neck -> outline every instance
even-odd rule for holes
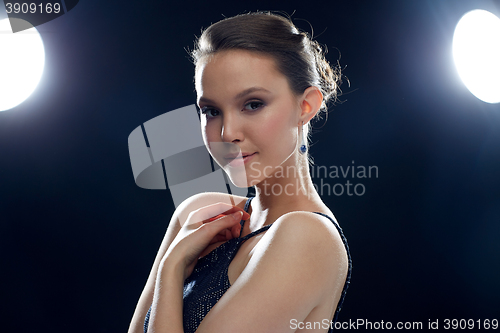
[[[265,220],[258,223],[263,225],[271,223],[280,216],[291,211],[308,210],[312,207],[317,207],[323,202],[315,189],[309,173],[309,166],[307,156],[296,153],[287,162],[276,168],[272,176],[268,177],[255,186],[256,190],[256,196],[252,202],[252,215]]]

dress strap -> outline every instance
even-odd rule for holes
[[[254,197],[249,197],[251,198],[248,198],[244,207],[245,212],[248,212],[248,210],[250,203]]]
[[[244,237],[240,238],[242,240],[240,241],[245,241],[250,238],[269,229],[272,225],[273,223],[270,224],[265,226],[260,229],[257,230],[249,234]]]
[[[245,221],[246,220],[241,220],[240,223],[241,227],[240,236],[240,241],[243,242],[252,237],[260,233],[265,231],[271,227],[272,225],[272,223],[257,230],[249,234],[244,237],[241,237],[242,234]],[[245,212],[248,212],[248,210],[251,200],[255,197],[252,197],[248,198],[244,208]]]
[[[248,213],[248,209],[252,200],[255,197],[252,197],[248,198],[244,207],[244,211]],[[241,220],[240,223],[241,227],[240,234],[240,238],[242,234],[245,221],[246,220]]]
[[[336,311],[333,318],[332,322],[336,322],[344,301],[347,290],[350,284],[352,267],[352,261],[347,240],[343,233],[341,228],[333,218],[323,213],[319,212],[313,212],[323,216],[331,220],[337,229],[340,235],[345,247],[347,253],[348,259],[348,270],[345,283],[342,292],[339,302],[338,302]],[[332,332],[332,328],[328,332]]]

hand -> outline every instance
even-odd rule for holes
[[[248,219],[251,216],[238,207],[223,203],[216,203],[199,209],[190,213],[186,221],[171,244],[162,260],[162,270],[167,264],[183,271],[184,280],[191,274],[200,254],[211,244],[239,237],[241,228],[240,221]]]
[[[216,235],[214,237],[210,242],[209,244],[211,244],[219,242],[224,242],[233,238],[239,237],[241,229],[241,224],[237,223],[239,224],[235,224],[232,228],[223,229]],[[222,218],[231,214],[220,214],[216,216],[209,219],[207,223],[210,222],[214,221],[220,218]]]

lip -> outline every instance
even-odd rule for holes
[[[246,156],[254,154],[255,153],[245,152],[238,152],[240,153],[232,154],[228,154],[223,157],[226,159],[232,159],[230,160],[237,158],[239,156],[246,157]]]
[[[234,167],[242,166],[248,163],[256,154],[256,152],[252,153],[242,153],[241,156],[243,157],[226,157],[226,161],[227,161],[229,166]],[[233,155],[225,155],[228,156],[235,156]]]

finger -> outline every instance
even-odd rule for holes
[[[212,239],[217,236],[223,231],[223,235],[224,233],[227,240],[232,238],[231,232],[227,233],[223,230],[230,229],[237,224],[238,224],[241,219],[242,214],[241,210],[230,215],[227,215],[212,222],[202,224],[199,228],[205,230],[203,231],[207,233],[206,238]]]
[[[241,232],[241,224],[239,223],[237,224],[231,228],[231,231],[233,238],[236,238],[240,236]]]
[[[215,237],[219,239],[225,240],[229,240],[229,239],[233,238],[232,235],[232,231],[231,233],[230,229],[224,229],[220,231],[219,232]],[[231,234],[229,235],[228,236],[228,231]]]
[[[237,238],[240,236],[242,227],[240,223],[237,223],[229,229],[224,229],[219,232],[210,242],[209,244],[211,244],[219,242],[224,242],[233,238]],[[220,216],[225,217],[225,214]]]
[[[239,223],[235,225],[230,229],[231,230],[227,229],[221,230],[218,235],[217,235],[210,241],[210,245],[211,244],[218,242],[230,240],[230,239],[239,237],[241,233],[241,224]],[[212,222],[220,218],[222,218],[226,216],[227,215],[222,214],[216,215],[218,216],[212,217],[207,221]],[[203,223],[207,223],[209,222],[205,222]]]
[[[242,219],[245,220],[249,218],[250,216],[251,215],[238,207],[234,207],[229,210],[203,221],[203,223],[206,223],[215,221],[215,220],[239,211],[241,211],[243,214]]]
[[[221,235],[226,239],[223,240],[228,240],[230,239],[239,237],[241,233],[241,224],[239,223],[235,225],[232,228],[223,230],[218,234]],[[219,218],[226,216],[227,215],[221,214],[220,214],[215,217],[211,218],[211,222]]]
[[[239,237],[241,233],[241,224],[239,223],[235,225],[229,230],[227,229],[230,233],[231,237],[228,237],[225,232],[226,231],[222,231],[218,234],[224,234],[224,237],[229,240],[230,239]],[[226,215],[220,214],[219,215],[210,219],[212,221],[225,216]]]
[[[211,222],[217,219],[224,217],[226,214],[219,214],[219,215],[212,217],[210,219],[209,218],[207,222]]]
[[[218,234],[208,243],[211,244],[220,242],[224,242],[226,241],[226,237],[224,235]]]
[[[241,230],[241,224],[238,223],[231,227],[232,228],[225,229],[221,231],[216,235],[214,240],[212,243],[223,241],[226,241],[234,238],[238,238],[240,236]]]
[[[218,203],[203,207],[190,213],[188,218],[192,223],[201,222],[211,222],[210,219],[215,216],[222,214],[227,215],[239,211],[243,212],[243,218],[247,219],[251,216],[247,213],[244,210],[236,206],[234,206],[224,203],[220,202]]]

